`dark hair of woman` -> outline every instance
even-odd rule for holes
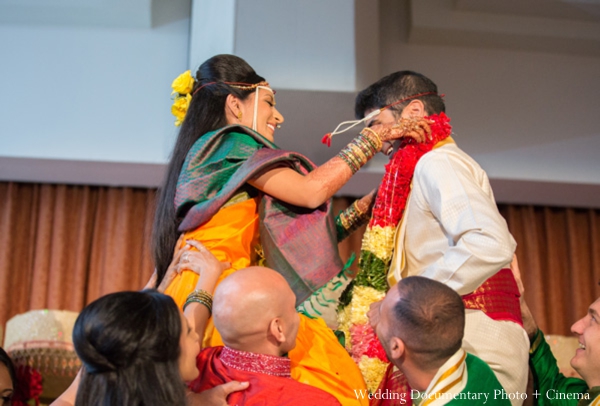
[[[185,390],[179,368],[180,340],[182,328],[180,312],[171,298],[155,291],[149,291],[119,292],[101,297],[84,308],[77,319],[73,331],[73,340],[76,351],[83,364],[81,379],[76,398],[75,405],[97,406],[120,405],[148,406],[155,405],[185,405]]]
[[[178,178],[187,154],[195,142],[204,134],[218,129],[227,125],[225,114],[225,103],[228,95],[232,94],[244,101],[253,91],[240,89],[229,86],[223,82],[232,82],[253,84],[265,81],[242,59],[233,55],[216,55],[203,63],[199,68],[195,76],[196,81],[191,102],[177,138],[168,166],[165,179],[159,193],[153,226],[152,247],[157,275],[157,286],[161,281],[171,261],[174,248],[180,233],[178,229],[181,219],[175,212],[174,202]]]
[[[10,357],[3,348],[0,347],[0,363],[5,365],[7,369],[12,383],[13,393],[17,388],[17,383],[15,367]],[[0,404],[4,404],[8,400],[3,397],[8,395],[3,395],[0,398]],[[9,402],[5,404],[10,404]],[[12,394],[9,396],[12,397]]]

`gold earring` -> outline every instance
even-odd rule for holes
[[[237,115],[238,120],[241,120],[242,118],[242,111],[239,111]]]

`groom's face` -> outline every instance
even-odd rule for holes
[[[365,123],[368,128],[377,125],[392,126],[398,121],[390,109],[386,109],[372,119]],[[383,142],[382,151],[389,151],[385,154],[391,156],[392,148],[395,148],[395,143],[397,147],[397,144],[392,140]],[[376,109],[371,109],[364,112],[366,116]]]
[[[386,109],[366,123],[366,126],[369,127],[376,125],[384,125],[384,126],[388,125],[390,126],[396,123],[397,120],[393,113],[390,109]],[[366,116],[376,109],[371,109],[364,112]]]

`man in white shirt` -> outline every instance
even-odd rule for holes
[[[524,393],[527,384],[528,338],[522,327],[516,283],[509,268],[516,246],[504,220],[498,211],[486,173],[471,157],[458,148],[451,136],[422,156],[416,165],[412,179],[412,187],[401,222],[396,231],[394,252],[388,274],[388,281],[391,287],[404,277],[418,275],[430,278],[446,284],[461,295],[466,308],[466,325],[463,348],[488,363],[507,393]],[[392,124],[402,119],[406,122],[436,115],[444,116],[445,106],[435,84],[423,75],[409,71],[400,71],[385,77],[361,92],[356,99],[355,111],[358,119],[377,109],[383,110],[366,125]],[[513,405],[521,404],[520,396],[514,396]]]

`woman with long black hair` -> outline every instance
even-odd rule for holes
[[[172,84],[177,95],[173,109],[181,126],[159,197],[153,230],[153,250],[159,283],[171,259],[171,254],[181,233],[188,239],[200,241],[221,261],[230,263],[232,267],[223,273],[222,278],[237,270],[266,261],[266,265],[282,274],[296,295],[296,305],[301,304],[343,270],[337,247],[338,239],[352,231],[369,218],[370,195],[349,207],[335,223],[331,212],[330,198],[370,159],[382,148],[383,142],[411,134],[398,128],[375,125],[365,129],[337,155],[318,168],[300,154],[280,150],[274,143],[274,133],[284,120],[275,103],[275,93],[264,78],[260,76],[241,58],[231,55],[217,55],[203,63],[193,77],[188,71]],[[356,403],[354,389],[365,386],[355,365],[322,320],[302,316],[297,348],[288,354],[292,360],[292,376],[303,381],[310,381],[326,390],[331,389],[331,382],[339,382],[339,399],[350,398]],[[199,299],[194,287],[198,275],[184,271],[165,290],[181,306]],[[209,322],[204,339],[205,346],[222,345],[220,337]],[[327,369],[326,378],[315,376],[315,364]]]

